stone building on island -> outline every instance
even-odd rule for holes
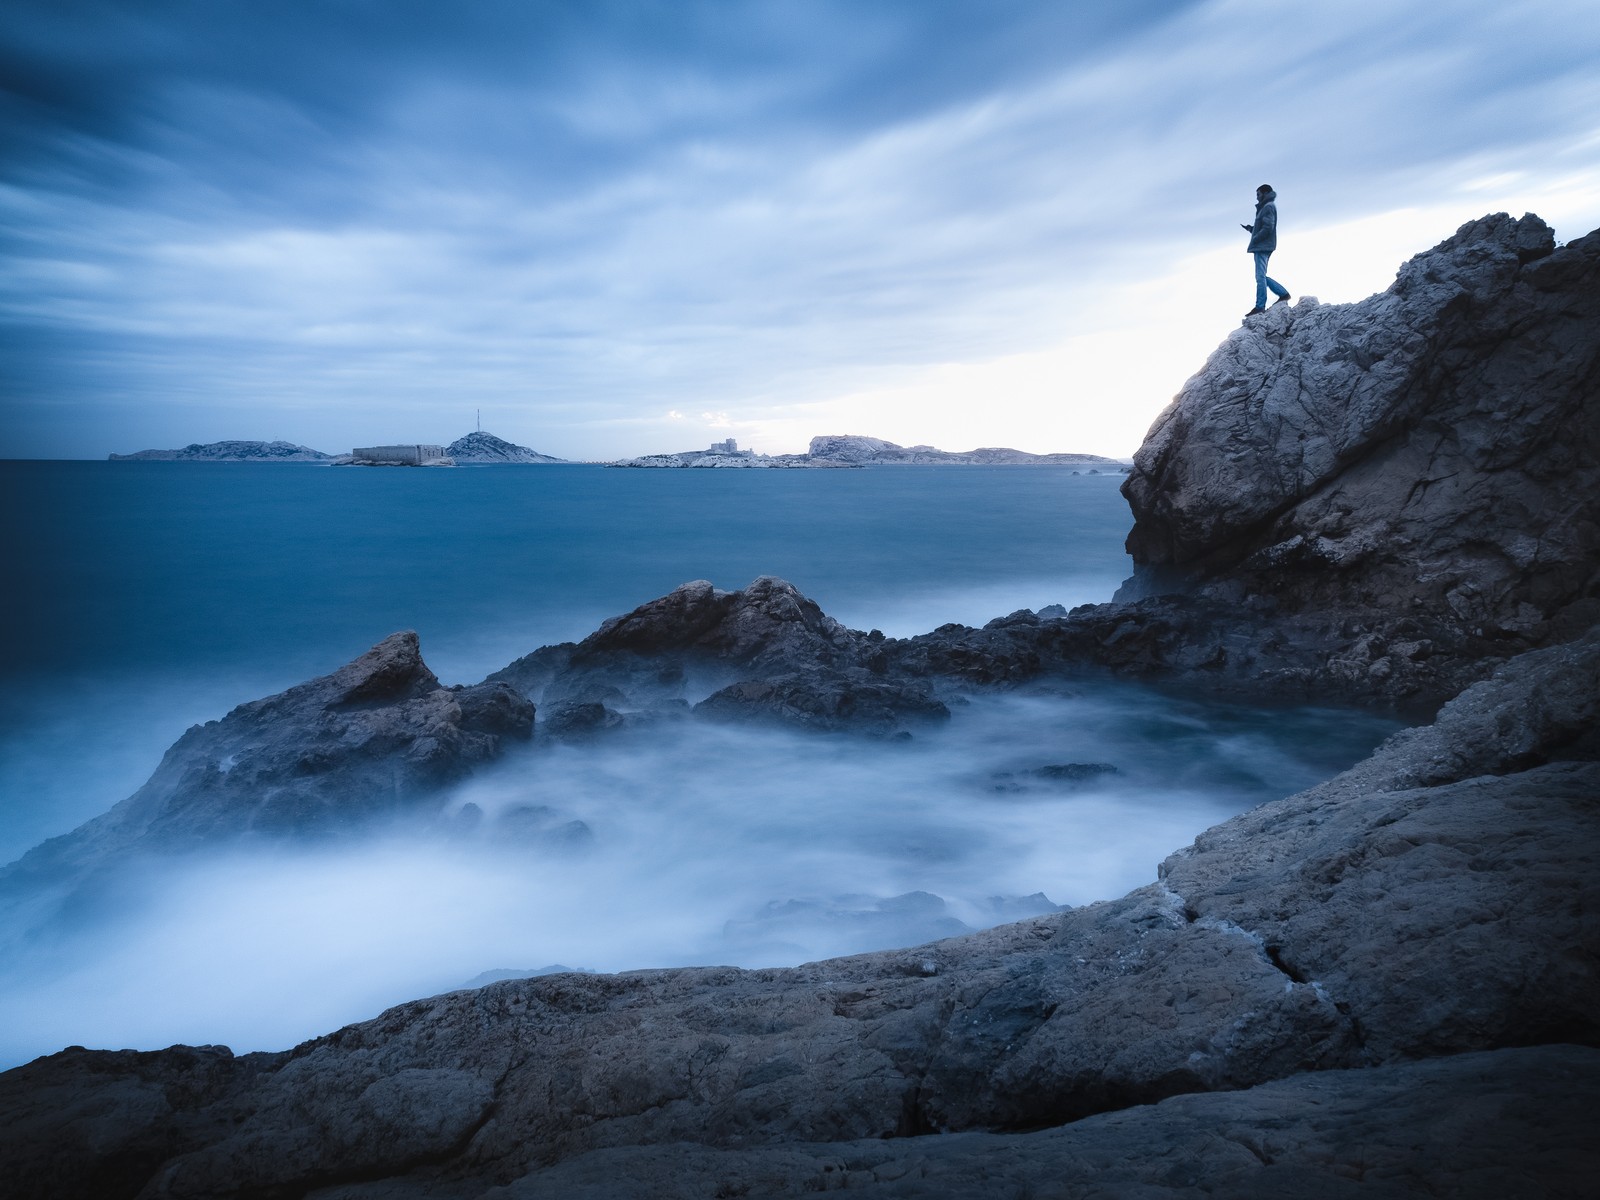
[[[454,461],[446,452],[444,446],[424,444],[397,444],[354,448],[349,456],[337,460],[335,465],[454,466]]]

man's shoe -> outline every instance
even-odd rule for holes
[[[1273,303],[1274,305],[1285,302],[1291,299],[1291,295],[1289,293],[1285,293],[1276,298]]]
[[[1251,316],[1263,313],[1265,309],[1259,306],[1251,309],[1245,316],[1247,318]]]

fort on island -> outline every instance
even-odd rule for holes
[[[348,460],[342,460],[349,465],[383,465],[436,466],[455,465],[443,446],[426,444],[398,444],[354,448]]]

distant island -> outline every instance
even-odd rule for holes
[[[150,449],[124,455],[112,453],[108,457],[109,461],[262,462],[321,462],[334,460],[335,456],[306,446],[282,441],[227,440],[207,444],[193,443],[179,449]]]
[[[906,447],[881,439],[857,435],[824,435],[812,438],[806,454],[768,455],[738,448],[734,438],[718,442],[705,449],[653,455],[618,461],[610,466],[650,468],[851,468],[876,465],[1042,465],[1072,467],[1092,473],[1125,473],[1129,463],[1098,455],[1071,453],[1036,454],[1003,447],[986,447],[964,452],[943,451],[927,445]]]
[[[614,467],[655,468],[835,469],[885,465],[1040,465],[1072,468],[1085,473],[1127,473],[1129,462],[1097,455],[1074,453],[1035,454],[1005,447],[986,447],[964,452],[949,452],[925,445],[905,447],[883,439],[857,435],[825,435],[812,438],[807,453],[768,455],[740,448],[732,437],[703,449],[650,455],[603,464]],[[469,433],[446,446],[419,444],[361,447],[339,456],[284,441],[233,440],[107,456],[112,461],[241,462],[320,462],[335,465],[410,465],[559,464],[571,461],[541,453],[480,430]]]
[[[475,431],[458,439],[445,448],[445,453],[458,464],[510,463],[521,464],[558,464],[570,461],[540,453],[527,447],[514,444],[484,431]]]
[[[443,447],[425,447],[434,454],[408,457],[374,455],[370,452],[397,449],[389,446],[357,448],[346,454],[336,455],[285,441],[229,440],[205,444],[193,443],[179,449],[151,449],[129,454],[109,454],[109,461],[242,462],[323,462],[331,464],[436,465],[496,463],[550,464],[568,461],[515,444],[483,431],[474,431]]]

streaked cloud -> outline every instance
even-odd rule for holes
[[[1285,274],[1295,289],[1343,300],[1386,285],[1398,255],[1360,223],[1425,212],[1403,257],[1485,211],[1537,199],[1565,237],[1599,224],[1599,27],[1582,3],[1305,5],[1269,0],[1067,6],[1031,0],[1000,3],[498,4],[123,5],[39,0],[12,6],[0,202],[8,455],[86,455],[231,436],[283,437],[333,449],[382,436],[450,440],[483,408],[485,427],[551,453],[590,458],[682,448],[713,428],[772,451],[798,450],[810,433],[852,431],[961,448],[984,443],[1128,453],[1157,410],[1247,306],[1249,279],[1237,229],[1262,178],[1283,194]],[[1336,229],[1354,241],[1319,264],[1307,251]]]

